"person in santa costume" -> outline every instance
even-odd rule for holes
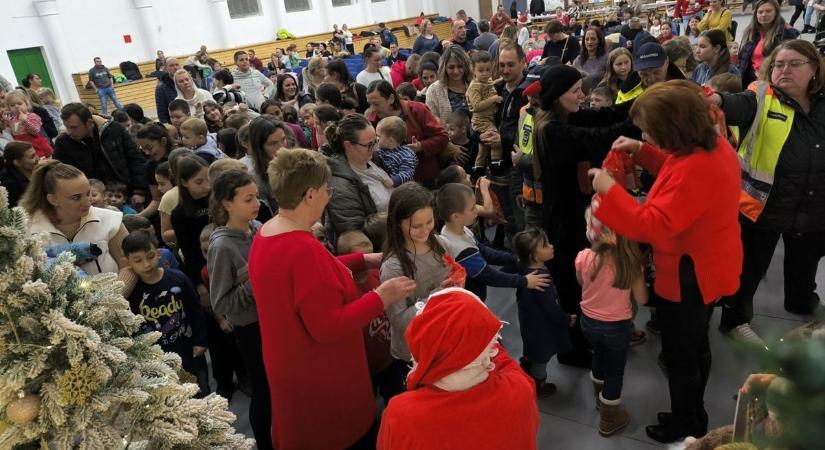
[[[531,450],[536,448],[536,437],[540,421],[535,395],[535,384],[510,357],[498,342],[502,323],[472,292],[459,288],[448,288],[432,294],[426,304],[409,325],[405,334],[414,363],[407,379],[407,392],[393,397],[384,413],[378,439],[377,450],[442,449],[471,448],[475,450],[497,450],[505,448]]]

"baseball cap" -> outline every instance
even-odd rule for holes
[[[524,81],[518,86],[523,90],[522,94],[526,96],[535,96],[541,92],[541,85],[540,80],[542,76],[551,67],[549,66],[541,64],[540,65],[536,65],[529,69]]]
[[[666,52],[660,44],[652,42],[644,43],[635,54],[634,59],[634,69],[638,71],[657,68],[661,67],[667,60]]]

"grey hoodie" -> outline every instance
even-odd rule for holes
[[[258,221],[252,220],[250,224],[250,230],[249,234],[230,229],[224,226],[216,228],[210,237],[207,259],[207,264],[209,275],[209,286],[210,300],[215,313],[224,315],[233,326],[244,326],[257,322],[258,318],[250,283],[248,279],[248,255],[254,237],[261,225]]]

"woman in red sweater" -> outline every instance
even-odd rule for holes
[[[407,379],[407,392],[394,396],[384,413],[378,440],[378,450],[455,449],[494,450],[506,449],[535,450],[539,419],[535,393],[535,384],[506,353],[498,342],[502,324],[472,292],[459,288],[448,288],[432,294],[421,313],[414,318],[408,327],[405,336],[414,360],[414,366]]]
[[[449,138],[446,130],[438,119],[424,103],[400,100],[395,90],[388,81],[379,81],[370,84],[367,90],[367,100],[370,105],[370,114],[366,117],[375,127],[382,118],[393,116],[398,116],[405,120],[407,127],[407,145],[417,154],[419,162],[414,175],[416,181],[430,188],[434,188],[435,180],[441,169],[441,162],[438,158],[446,156],[441,153],[447,146]]]
[[[658,84],[646,90],[631,107],[631,116],[648,143],[623,137],[614,142],[614,147],[632,154],[635,162],[657,177],[644,204],[640,205],[604,171],[592,168],[594,190],[603,197],[595,216],[618,234],[633,240],[651,244],[656,268],[655,292],[664,299],[657,307],[661,324],[663,356],[667,366],[672,413],[659,413],[659,424],[648,426],[646,430],[649,437],[660,442],[671,442],[688,435],[698,437],[706,434],[708,421],[703,399],[711,363],[707,328],[714,301],[737,290],[742,261],[742,249],[738,219],[740,169],[736,155],[726,138],[717,135],[699,87],[680,79]]]
[[[381,254],[354,254],[336,259],[312,235],[311,228],[321,217],[331,194],[328,184],[331,174],[323,156],[317,152],[301,149],[281,149],[269,168],[269,180],[280,207],[279,213],[264,225],[255,237],[249,256],[249,277],[256,303],[261,331],[263,357],[270,389],[273,415],[272,434],[274,447],[280,450],[374,449],[377,430],[375,423],[375,405],[361,331],[388,306],[409,296],[415,288],[415,282],[403,276],[388,280],[373,291],[361,296],[351,274],[380,266]]]

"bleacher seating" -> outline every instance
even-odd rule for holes
[[[232,68],[233,54],[239,50],[254,49],[258,57],[264,62],[268,61],[270,55],[278,48],[284,49],[291,44],[295,44],[301,54],[308,43],[327,41],[331,38],[331,31],[318,34],[299,37],[294,39],[273,41],[247,45],[228,49],[210,50],[210,57],[220,61],[227,68]],[[155,104],[154,93],[157,80],[151,77],[115,85],[116,94],[121,104],[137,103],[150,115],[154,115]],[[80,97],[80,101],[99,107],[99,100],[94,91],[85,88],[88,81],[88,72],[79,72],[72,75],[73,80]],[[361,53],[368,40],[357,35],[362,31],[374,30],[374,25],[350,28],[354,35],[354,45],[356,53]],[[402,31],[394,31],[400,48],[411,48],[416,36],[408,36]],[[434,33],[443,39],[450,36],[450,23],[442,23],[433,25]],[[352,72],[353,78],[363,67],[363,59],[359,56],[347,60],[348,67]],[[145,77],[155,70],[154,60],[137,63],[141,74]],[[396,21],[386,22],[388,28],[398,27],[416,23],[417,16]],[[110,72],[114,75],[121,74],[119,67],[109,67]],[[181,66],[189,56],[179,56]]]

